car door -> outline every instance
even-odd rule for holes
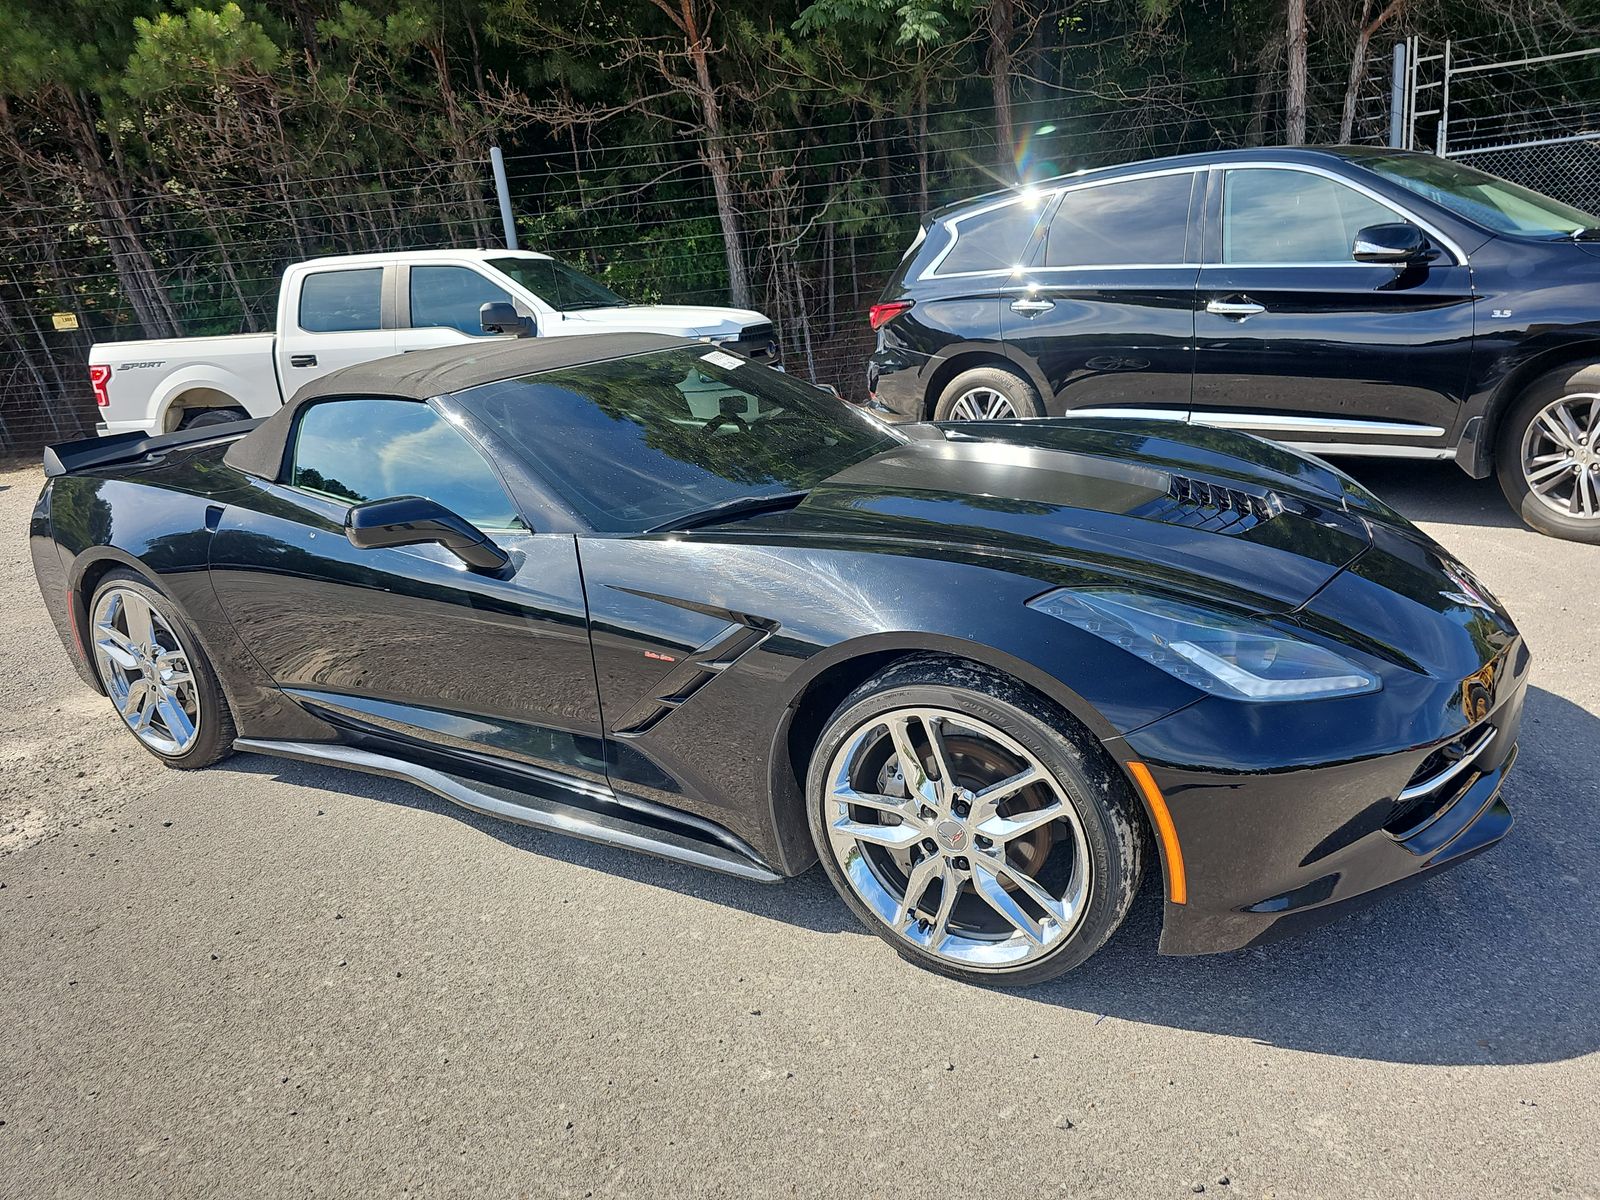
[[[1183,420],[1188,411],[1193,364],[1195,290],[1200,256],[1198,243],[1199,171],[1178,169],[1088,183],[1063,189],[1048,216],[1048,232],[1037,242],[1032,263],[1011,280],[1001,304],[1001,321],[1008,354],[1029,361],[1047,384],[1046,409],[1051,415],[1087,409],[1144,410]]]
[[[481,762],[496,759],[605,785],[600,717],[575,540],[571,534],[531,531],[495,470],[474,441],[427,403],[391,398],[340,398],[312,403],[299,415],[280,482],[252,481],[252,492],[221,511],[212,545],[211,572],[216,594],[243,642],[280,688],[312,711],[362,739],[390,739]],[[476,573],[439,545],[358,549],[343,535],[344,518],[353,503],[397,495],[427,495],[475,524],[512,556],[504,577]]]
[[[386,319],[386,298],[393,276],[393,265],[378,264],[308,269],[299,274],[296,281],[284,290],[288,310],[280,314],[276,349],[278,373],[285,401],[308,382],[338,369],[395,354],[395,332],[392,319]]]
[[[486,337],[481,325],[480,310],[483,303],[512,301],[523,314],[529,316],[529,308],[478,268],[460,263],[401,264],[397,289],[400,299],[396,349],[400,353],[440,346],[466,344]]]
[[[1443,453],[1463,401],[1473,334],[1473,288],[1467,256],[1444,234],[1354,181],[1310,165],[1249,164],[1212,171],[1207,207],[1207,251],[1200,275],[1194,421],[1241,429],[1318,449],[1379,443],[1425,455]],[[1405,221],[1421,226],[1438,255],[1429,263],[1406,267],[1356,262],[1351,253],[1355,234],[1365,226]]]

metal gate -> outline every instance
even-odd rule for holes
[[[1394,93],[1401,107],[1397,127],[1402,147],[1429,150],[1552,196],[1591,213],[1600,213],[1600,45],[1542,55],[1492,59],[1473,54],[1460,43],[1446,41],[1436,51],[1414,36],[1397,49]]]

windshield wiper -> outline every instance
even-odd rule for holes
[[[1568,237],[1574,241],[1591,241],[1600,240],[1600,226],[1589,226],[1574,230]]]
[[[793,491],[754,496],[736,497],[672,519],[645,531],[649,533],[677,531],[710,525],[767,512],[791,509],[797,506],[809,496],[809,491]]]

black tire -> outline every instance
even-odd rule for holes
[[[1039,393],[1032,383],[1017,372],[998,366],[985,366],[964,371],[951,380],[942,391],[934,407],[933,419],[941,421],[981,419],[989,400],[975,401],[974,397],[999,396],[1012,410],[990,419],[1037,418],[1047,415]],[[967,407],[961,407],[964,397],[968,400]]]
[[[193,742],[176,753],[163,752],[137,733],[129,716],[122,718],[141,746],[171,768],[188,770],[206,767],[232,754],[236,732],[233,718],[213,668],[191,624],[175,602],[135,572],[120,568],[108,572],[97,586],[89,604],[90,622],[89,639],[91,658],[102,685],[116,708],[108,658],[97,648],[96,618],[109,594],[116,590],[141,596],[175,637],[192,677],[193,698],[197,701]]]
[[[241,408],[230,407],[228,408],[206,408],[190,410],[181,420],[178,429],[184,430],[214,425],[226,424],[250,419],[248,413]]]
[[[1554,537],[1591,544],[1600,544],[1600,453],[1594,443],[1600,433],[1600,363],[1560,368],[1537,379],[1525,390],[1502,420],[1496,438],[1496,472],[1500,487],[1514,511],[1531,528]],[[1542,448],[1552,454],[1558,452],[1558,443],[1534,427],[1543,413],[1558,403],[1577,413],[1585,429],[1573,463],[1586,475],[1569,475],[1566,468],[1545,497],[1536,492],[1525,467],[1525,449],[1537,458],[1549,458],[1536,452]],[[1578,497],[1579,513],[1572,513],[1568,504],[1579,487],[1587,490]],[[1593,515],[1581,515],[1586,498]]]
[[[930,656],[903,661],[857,688],[841,704],[821,734],[810,761],[807,783],[808,819],[818,855],[831,882],[853,912],[909,962],[952,978],[987,986],[1027,986],[1064,974],[1093,955],[1121,924],[1139,887],[1146,835],[1134,792],[1088,730],[1011,677],[966,661]],[[977,744],[958,723],[971,718],[1005,734],[1033,757],[1055,780],[1051,803],[1071,804],[1074,836],[1056,834],[1060,847],[1040,852],[1052,856],[1063,853],[1071,839],[1070,858],[1083,854],[1088,870],[1074,924],[1050,945],[1013,941],[1034,958],[977,966],[948,949],[952,940],[966,942],[969,957],[976,942],[956,927],[962,912],[990,917],[978,893],[976,868],[956,888],[955,912],[947,918],[950,937],[938,938],[926,889],[906,927],[947,953],[934,953],[895,931],[849,879],[834,839],[850,840],[832,822],[860,818],[858,810],[841,808],[829,785],[831,773],[847,762],[876,717],[901,711],[933,708],[954,716],[940,722],[945,749],[958,784],[974,760],[959,747]],[[960,867],[970,860],[950,857],[951,845],[936,847],[931,839],[918,842],[906,852]],[[968,839],[953,846],[970,846],[972,868],[995,850],[973,825]],[[853,846],[844,856],[859,879],[873,848]],[[899,786],[898,754],[891,749],[886,770],[890,788]],[[882,884],[885,872],[874,869],[866,889]],[[938,907],[943,914],[945,880],[960,876],[941,876]],[[940,838],[955,837],[946,827],[960,822],[940,821]],[[1004,801],[996,813],[1009,820],[1016,816]],[[1018,803],[1029,803],[1026,787],[1017,792]],[[1051,830],[1067,828],[1065,818],[1050,823]],[[895,816],[886,822],[893,827],[905,823]],[[927,741],[912,746],[920,757]],[[930,749],[926,765],[939,761]]]

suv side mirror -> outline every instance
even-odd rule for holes
[[[432,543],[444,546],[474,570],[491,573],[501,571],[509,561],[509,556],[471,523],[433,500],[416,496],[403,496],[369,502],[351,507],[345,519],[345,534],[352,545],[362,550]]]
[[[537,327],[534,317],[520,314],[512,303],[505,301],[485,302],[479,309],[480,325],[484,332],[490,334],[510,333],[519,337],[536,337]]]
[[[1364,227],[1355,234],[1352,246],[1352,257],[1359,262],[1401,266],[1428,261],[1437,255],[1425,234],[1416,226],[1406,222],[1395,222]]]

